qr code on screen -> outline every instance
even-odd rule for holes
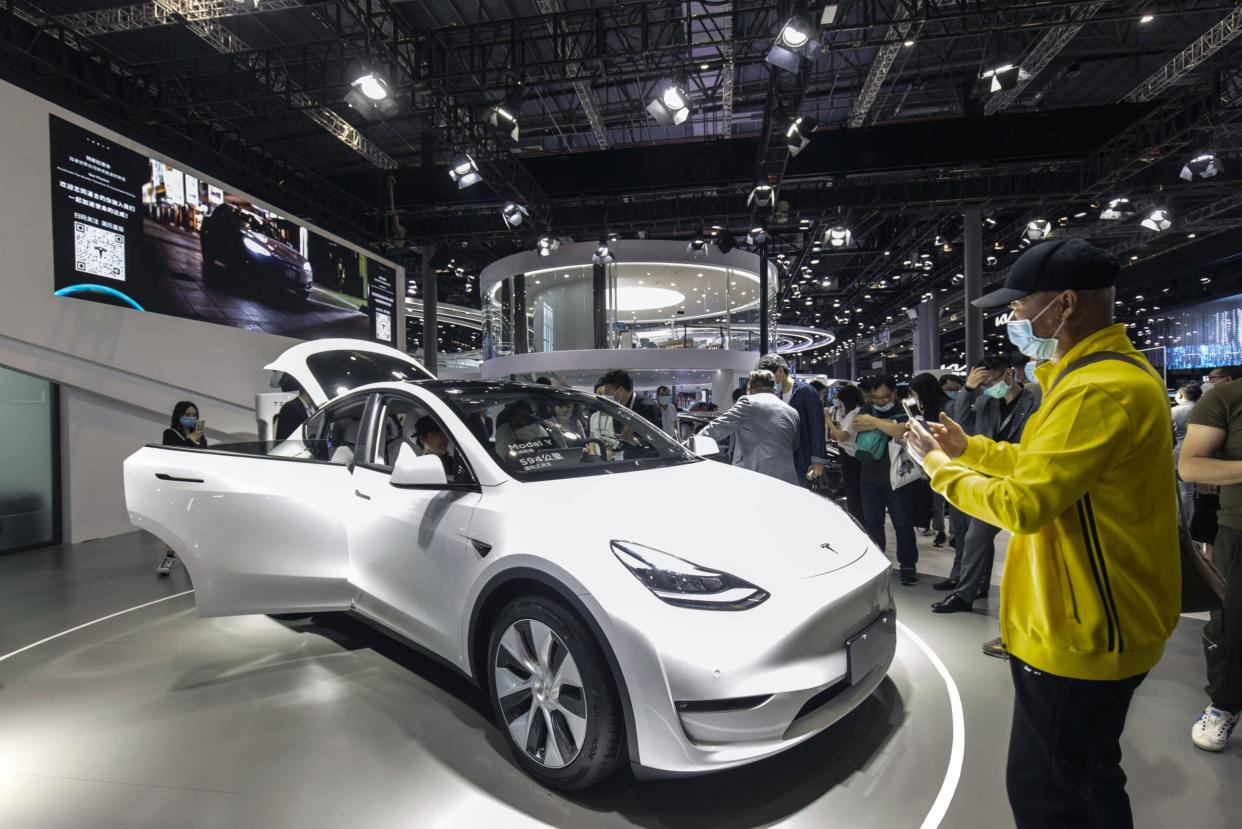
[[[74,242],[75,258],[75,269],[82,273],[124,281],[126,277],[125,270],[125,240],[123,235],[81,222],[75,222]]]
[[[375,316],[375,335],[377,340],[388,342],[392,341],[391,317],[387,314],[377,312]]]

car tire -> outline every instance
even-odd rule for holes
[[[578,617],[558,601],[540,596],[527,596],[511,602],[495,618],[491,627],[486,664],[487,687],[495,719],[520,766],[535,780],[552,789],[573,790],[591,787],[616,771],[625,753],[625,729],[619,697],[599,644]]]

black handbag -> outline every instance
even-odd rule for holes
[[[1200,552],[1189,531],[1190,517],[1182,515],[1180,501],[1177,497],[1176,476],[1170,482],[1173,498],[1178,502],[1178,536],[1181,576],[1181,609],[1183,613],[1219,610],[1223,605],[1226,585],[1224,578],[1208,559]],[[1106,360],[1117,360],[1136,366],[1154,379],[1147,366],[1132,358],[1116,352],[1096,352],[1077,359],[1059,374],[1048,389],[1049,396],[1061,379],[1081,367]]]

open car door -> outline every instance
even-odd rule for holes
[[[371,383],[434,379],[434,375],[429,372],[417,361],[402,352],[388,346],[362,340],[332,338],[304,342],[290,348],[266,366],[267,370],[288,375],[304,388],[316,408],[354,388]]]
[[[298,456],[281,456],[271,452],[267,444],[222,445],[201,449],[147,445],[124,462],[125,497],[132,524],[155,534],[181,558],[194,585],[200,616],[344,610],[352,605],[353,589],[350,584],[347,525],[354,498],[351,468],[367,400],[366,393],[339,399],[311,417],[297,435]]]

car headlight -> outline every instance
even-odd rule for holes
[[[613,540],[610,545],[614,554],[631,573],[660,599],[675,606],[711,610],[744,610],[758,605],[768,598],[769,594],[758,587],[730,574],[705,568],[667,553],[633,542]]]
[[[266,257],[272,255],[270,250],[263,244],[247,236],[243,236],[243,243],[248,250],[257,255]]]
[[[307,261],[302,264],[302,268],[305,273],[309,275],[312,274],[312,267],[311,262]]]

